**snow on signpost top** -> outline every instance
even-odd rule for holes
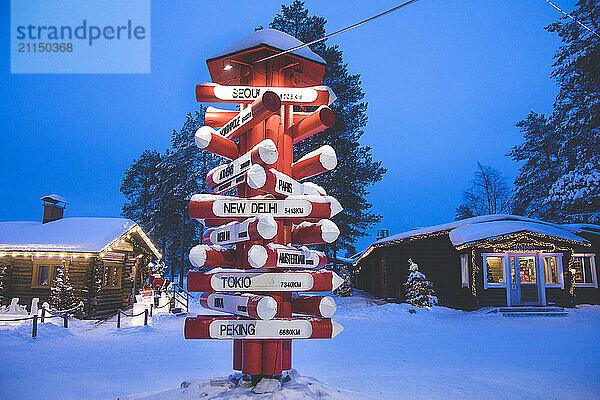
[[[287,50],[303,44],[300,40],[282,31],[267,28],[255,31],[240,39],[230,46],[206,60],[208,61],[226,56],[264,44],[279,50]],[[326,61],[316,54],[307,46],[290,52],[296,55],[326,65]]]

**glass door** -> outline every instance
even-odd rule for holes
[[[517,257],[511,254],[509,257],[509,274],[508,299],[508,306],[521,305],[521,292],[519,274],[517,266]]]
[[[539,302],[538,288],[537,259],[536,255],[521,255],[517,257],[518,261],[518,270],[520,278],[520,288],[521,304],[538,304]]]

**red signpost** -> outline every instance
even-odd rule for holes
[[[329,146],[322,146],[293,163],[293,145],[335,124],[335,116],[329,106],[336,98],[334,93],[322,84],[325,62],[309,50],[288,53],[267,62],[252,63],[290,45],[291,36],[271,29],[251,34],[207,62],[213,82],[196,85],[196,99],[200,102],[241,104],[239,111],[208,108],[205,117],[206,126],[198,129],[195,140],[199,148],[230,160],[207,173],[206,182],[212,194],[196,194],[190,200],[190,217],[202,220],[207,227],[201,244],[190,250],[190,262],[196,267],[220,267],[206,272],[193,271],[188,274],[188,290],[202,292],[201,301],[204,307],[233,314],[229,316],[202,316],[187,318],[185,324],[185,339],[233,339],[233,367],[256,380],[262,375],[273,376],[291,368],[291,339],[334,338],[343,328],[330,318],[337,309],[332,297],[299,295],[295,292],[318,292],[334,290],[344,282],[336,273],[320,269],[328,262],[323,253],[301,246],[334,242],[340,233],[337,227],[330,219],[342,210],[340,203],[319,186],[303,180],[334,169],[337,164],[335,151]],[[237,189],[237,197],[222,196],[233,189]],[[294,318],[293,313],[304,315]]]

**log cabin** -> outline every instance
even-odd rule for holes
[[[81,316],[88,319],[102,319],[114,314],[117,310],[126,308],[132,304],[135,294],[144,286],[149,274],[148,263],[160,260],[161,255],[141,227],[131,220],[123,218],[76,217],[63,218],[64,209],[67,203],[60,195],[49,195],[42,198],[44,210],[42,223],[33,221],[0,222],[0,279],[4,304],[14,298],[19,298],[19,304],[30,305],[33,298],[39,298],[41,303],[48,300],[56,272],[61,267],[68,275],[76,298],[84,303],[84,307]]]
[[[402,302],[405,298],[405,284],[408,273],[408,259],[412,259],[432,283],[440,305],[467,310],[472,310],[490,306],[569,306],[582,303],[600,304],[599,278],[596,266],[597,256],[600,252],[600,225],[586,224],[555,224],[519,216],[501,214],[469,218],[445,224],[416,229],[380,239],[368,247],[355,262],[356,272],[354,276],[354,286],[378,297]]]

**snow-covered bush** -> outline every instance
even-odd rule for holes
[[[78,303],[75,297],[73,287],[70,281],[68,267],[64,265],[61,267],[56,269],[56,275],[53,279],[49,301],[52,308],[59,311],[66,310],[75,307]]]
[[[409,271],[407,280],[405,284],[406,290],[406,301],[410,304],[419,307],[429,307],[437,304],[438,300],[434,293],[432,282],[428,281],[423,273],[419,272],[419,266],[410,259],[408,260],[409,266]]]

